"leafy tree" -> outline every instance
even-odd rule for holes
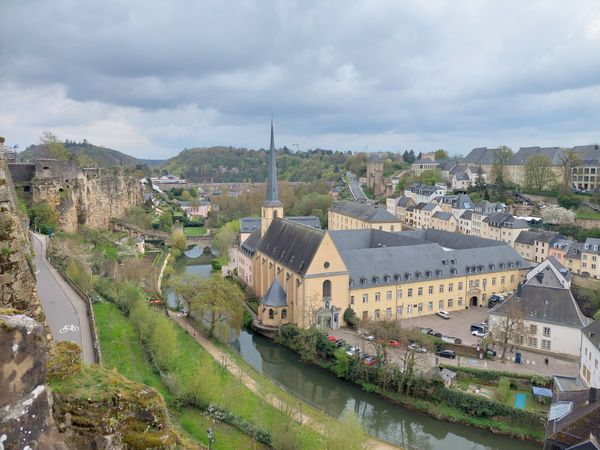
[[[348,374],[350,367],[350,358],[345,349],[343,348],[338,348],[334,354],[334,361],[332,367],[332,369],[338,378],[346,378]]]
[[[216,231],[215,236],[213,240],[213,244],[215,248],[219,253],[219,254],[224,256],[228,255],[229,249],[233,247],[237,234],[240,228],[239,220],[235,220],[230,222],[229,222],[224,225]]]
[[[173,224],[173,216],[171,212],[167,211],[164,211],[159,217],[159,226],[161,230],[168,232],[170,232],[172,228]]]
[[[572,181],[572,169],[577,166],[581,165],[581,159],[579,154],[569,149],[565,149],[561,158],[561,164],[563,177],[561,187],[562,192],[566,194],[571,191]]]
[[[31,208],[30,213],[30,219],[32,227],[45,234],[52,230],[56,231],[58,220],[58,214],[54,208],[49,205],[46,201],[41,201],[43,202],[34,203]]]
[[[348,307],[344,312],[343,317],[344,321],[346,321],[350,327],[355,328],[358,326],[360,320],[359,319],[351,307]]]
[[[562,195],[559,195],[557,198],[559,205],[564,208],[571,209],[576,209],[581,205],[582,201],[581,199],[574,195],[570,194],[566,194]]]
[[[63,143],[59,141],[57,137],[53,133],[45,131],[40,140],[40,144],[44,147],[49,157],[60,160],[67,160],[72,158],[72,154],[66,149]]]
[[[182,229],[180,228],[172,232],[171,239],[171,245],[172,247],[178,249],[182,254],[187,248],[187,241]]]
[[[474,186],[474,190],[477,192],[482,192],[486,191],[486,182],[484,177],[483,170],[481,166],[479,166],[477,170],[477,176],[475,180]]]
[[[443,177],[440,170],[436,169],[431,170],[425,170],[420,176],[420,182],[424,184],[431,185],[438,183],[443,181]]]
[[[172,283],[175,293],[183,299],[187,305],[190,313],[207,326],[209,337],[213,337],[218,325],[221,336],[226,337],[231,329],[238,333],[242,324],[244,309],[244,294],[237,284],[230,282],[219,274],[212,274],[209,278],[205,279],[190,275],[186,275],[176,278]]]
[[[181,199],[184,201],[189,201],[193,198],[192,197],[189,191],[185,190],[184,190],[181,195]]]
[[[436,161],[441,160],[445,160],[449,159],[449,156],[448,151],[447,151],[443,149],[437,149],[435,153],[435,159]]]
[[[408,159],[406,160],[405,161],[410,164],[412,164],[416,159],[416,157],[414,151],[411,149],[408,153]]]
[[[367,446],[368,437],[354,412],[347,409],[334,426],[326,429],[323,450],[364,450]]]
[[[540,192],[555,182],[555,176],[552,167],[552,163],[548,156],[539,154],[541,155],[534,155],[527,160],[524,170],[525,186],[529,191]]]
[[[501,146],[495,150],[493,154],[492,177],[497,184],[500,179],[504,188],[504,168],[508,161],[512,158],[513,154],[512,150],[506,146]]]

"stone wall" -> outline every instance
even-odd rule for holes
[[[600,220],[596,219],[586,219],[576,218],[575,223],[577,227],[589,230],[591,229],[600,228]]]
[[[82,225],[97,228],[107,228],[111,218],[121,218],[129,207],[143,203],[142,187],[139,181],[128,175],[126,171],[120,168],[98,169],[83,169],[76,166],[74,162],[48,159],[40,159],[36,162],[32,177],[27,181],[27,174],[31,172],[31,167],[24,168],[24,164],[10,164],[9,169],[20,181],[15,185],[23,199],[33,203],[45,201],[56,208],[59,213],[59,228],[69,232],[75,231]]]

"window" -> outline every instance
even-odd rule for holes
[[[447,305],[448,303],[448,308],[452,308],[453,306],[453,299],[448,299]]]
[[[459,296],[457,303],[459,307],[462,306],[463,301],[461,296],[460,298]]]
[[[529,327],[529,333],[532,334],[537,334],[537,325],[535,325],[531,324]]]
[[[443,293],[444,291],[444,285],[442,284],[443,285],[439,285],[439,293]]]
[[[439,300],[438,305],[438,307],[440,310],[444,308],[444,302],[443,300]]]
[[[274,313],[273,309],[269,309],[268,311],[269,319],[274,319]]]
[[[551,342],[550,340],[542,339],[541,342],[541,348],[544,350],[551,350]]]
[[[407,295],[408,297],[412,297],[413,295],[413,289],[411,288],[410,287],[407,291]]]
[[[378,302],[381,300],[380,293],[381,292],[376,292],[375,295],[375,301]]]
[[[391,318],[392,316],[392,308],[386,308],[386,317]]]
[[[458,285],[458,290],[461,291],[463,290],[463,282],[459,282]]]
[[[527,342],[528,340],[528,346],[532,347],[537,348],[537,338],[533,337],[528,337]]]
[[[543,335],[546,337],[550,337],[550,328],[548,327],[543,327]]]
[[[363,294],[362,299],[363,304],[367,304],[368,302],[368,294]]]
[[[505,283],[505,276],[501,276],[501,285],[504,285]]]
[[[449,283],[448,287],[448,291],[451,292],[453,291],[454,284],[453,283]]]
[[[397,299],[401,299],[402,297],[402,289],[399,289],[397,292]]]
[[[353,305],[354,305],[354,296],[351,296],[350,299],[350,304]]]
[[[429,301],[431,302],[428,302],[428,306],[427,310],[429,311],[432,311],[433,309],[433,301]]]
[[[286,319],[287,317],[287,309],[282,309],[281,315],[281,319]]]
[[[401,306],[397,306],[396,311],[396,315],[398,316],[402,316],[403,312],[403,305],[399,305]]]
[[[423,305],[424,304],[420,303],[418,305],[418,311],[420,314],[423,310]]]
[[[420,287],[418,289],[418,296],[422,296],[423,294],[423,289],[424,288]]]
[[[510,283],[513,284],[514,284],[515,280],[515,275],[511,275],[510,278]]]
[[[330,280],[326,280],[323,282],[322,289],[322,294],[324,298],[333,296],[332,295],[331,292],[331,282]]]
[[[433,294],[433,291],[434,287],[433,286],[429,286],[428,291],[429,294]]]
[[[387,291],[386,294],[386,300],[392,300],[392,291]]]
[[[492,286],[495,286],[496,284],[496,279],[494,276],[492,279]]]
[[[375,312],[375,319],[380,319],[380,309],[376,309]]]

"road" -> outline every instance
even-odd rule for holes
[[[347,174],[348,180],[348,184],[350,191],[353,196],[355,200],[369,200],[365,194],[360,186],[358,179],[354,174],[349,172]]]
[[[47,236],[39,234],[32,233],[32,241],[35,253],[37,287],[40,298],[53,338],[58,341],[73,341],[81,347],[83,360],[88,363],[96,363],[91,329],[87,314],[87,302],[81,298],[52,266],[46,257]]]

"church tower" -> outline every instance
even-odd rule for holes
[[[276,165],[276,155],[274,141],[273,123],[271,120],[271,137],[269,155],[269,159],[266,197],[261,209],[261,237],[265,234],[274,217],[283,217],[283,206],[278,197],[278,189]]]

